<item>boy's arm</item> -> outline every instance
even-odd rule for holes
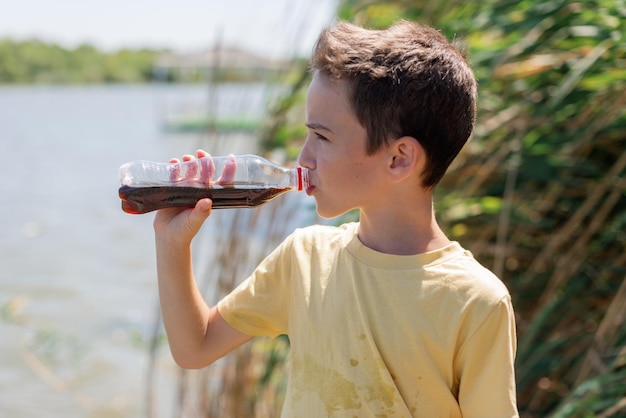
[[[190,243],[184,244],[157,233],[156,238],[157,268],[159,295],[164,324],[172,354],[177,364],[185,368],[201,368],[211,363],[238,346],[251,339],[251,336],[236,331],[224,321],[215,306],[209,308],[196,285],[192,267]]]
[[[160,302],[165,328],[173,357],[180,366],[186,368],[201,368],[211,363],[238,346],[253,338],[234,329],[223,320],[216,307],[208,307],[196,284],[193,272],[191,252],[191,242],[203,223],[211,212],[211,201],[205,198],[197,203],[194,209],[171,208],[159,210],[154,220],[158,283]],[[198,157],[204,156],[200,151]]]
[[[457,360],[461,378],[459,392],[459,401],[463,416],[470,418],[514,418],[519,416],[517,410],[514,365],[516,350],[516,339],[515,320],[510,298],[506,295],[497,305],[462,349]]]

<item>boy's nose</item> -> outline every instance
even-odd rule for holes
[[[310,150],[309,141],[307,138],[300,152],[298,159],[298,164],[303,167],[309,169],[315,169],[314,159]]]

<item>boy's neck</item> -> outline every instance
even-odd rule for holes
[[[450,241],[440,228],[436,220],[431,196],[429,192],[426,196],[422,196],[423,200],[418,200],[412,204],[406,201],[386,206],[384,210],[372,211],[361,209],[358,236],[364,245],[379,252],[398,255],[414,255],[436,250],[448,245]]]

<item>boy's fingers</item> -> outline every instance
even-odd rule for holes
[[[212,208],[212,203],[211,199],[207,198],[205,198],[198,201],[194,209],[200,213],[205,212],[209,212]]]
[[[235,174],[237,169],[237,164],[236,157],[230,153],[227,157],[222,174],[219,180],[218,179],[218,184],[222,185],[226,185],[234,183]]]
[[[200,175],[199,179],[201,183],[208,184],[213,176],[214,169],[214,165],[212,159],[210,162],[210,154],[205,151],[199,148],[196,152],[196,157],[198,158],[198,162],[200,171]]]
[[[184,175],[185,180],[190,180],[196,177],[198,170],[198,163],[193,155],[184,155],[183,158],[185,172]]]
[[[189,214],[188,220],[189,222],[189,227],[195,235],[204,222],[210,214],[212,210],[212,201],[207,198],[201,200],[197,202],[193,210]]]
[[[185,180],[191,180],[199,177],[198,180],[203,183],[210,184],[212,178],[215,171],[215,166],[210,154],[203,150],[196,150],[196,156],[188,154],[182,156],[181,160],[174,158],[170,159],[171,166],[170,171],[170,180],[174,182],[184,179]],[[231,173],[225,168],[225,173]],[[228,176],[234,176],[234,172]]]
[[[201,158],[208,157],[211,155],[209,153],[201,149],[198,149],[196,152],[196,153],[197,158]]]
[[[172,164],[169,171],[170,175],[170,181],[175,182],[179,180],[180,178],[180,167],[179,162],[180,162],[177,158],[174,158],[170,159],[170,164]]]
[[[209,155],[205,153],[206,155],[198,159],[198,163],[200,166],[200,175],[199,179],[201,183],[209,184],[213,176],[214,170],[215,172],[215,167],[214,163],[212,159]]]

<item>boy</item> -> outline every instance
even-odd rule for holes
[[[200,200],[194,209],[162,209],[155,216],[158,280],[165,326],[174,358],[183,367],[200,369],[255,336],[289,335],[291,346],[291,363],[283,417],[453,417],[500,418],[517,416],[513,365],[516,347],[514,316],[507,288],[457,243],[449,240],[436,223],[432,199],[432,190],[469,137],[474,124],[476,85],[473,73],[463,58],[438,31],[403,21],[384,31],[370,31],[343,22],[322,32],[312,56],[313,77],[307,96],[306,123],[308,134],[298,162],[309,170],[310,185],[306,192],[315,198],[319,215],[330,218],[358,208],[361,221],[336,227],[314,226],[295,231],[236,289],[214,307],[208,307],[195,285],[191,259],[191,241],[211,211],[211,200]],[[204,151],[197,151],[196,158],[208,157]]]

